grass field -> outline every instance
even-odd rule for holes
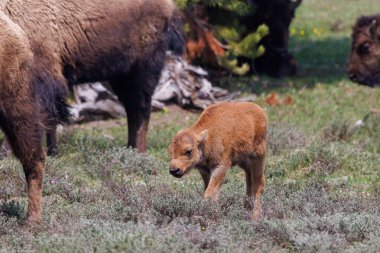
[[[176,179],[168,174],[168,144],[177,131],[192,124],[199,115],[170,107],[169,111],[153,113],[151,124],[148,154],[142,155],[125,148],[127,137],[125,120],[98,123],[102,126],[94,128],[94,124],[65,129],[59,136],[60,157],[47,159],[43,198],[43,223],[30,230],[20,226],[26,216],[26,204],[24,176],[19,162],[11,157],[0,162],[0,252],[253,252],[380,252],[380,115],[369,114],[370,109],[380,109],[380,90],[359,86],[348,81],[345,70],[351,42],[350,38],[351,28],[357,16],[380,11],[378,0],[304,0],[291,27],[291,49],[298,61],[299,72],[297,77],[283,80],[256,77],[233,80],[235,87],[240,87],[246,92],[258,93],[257,103],[264,107],[270,119],[268,138],[269,146],[266,168],[267,183],[263,197],[264,218],[254,223],[250,218],[250,212],[242,207],[245,188],[244,172],[237,167],[231,170],[222,189],[220,203],[208,203],[201,198],[203,188],[200,176],[194,171],[182,179]],[[294,104],[271,107],[265,103],[265,97],[275,90],[282,97],[291,96]],[[366,118],[364,127],[354,128],[355,122]]]

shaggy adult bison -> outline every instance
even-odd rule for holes
[[[352,46],[351,53],[349,58],[348,75],[351,80],[360,84],[370,86],[380,86],[380,15],[377,16],[365,16],[358,19],[353,29],[352,38]]]
[[[65,105],[64,100],[69,86],[85,82],[108,81],[125,107],[128,116],[128,145],[136,148],[142,152],[146,150],[146,136],[150,114],[151,96],[158,81],[163,64],[166,49],[171,48],[178,52],[182,50],[183,39],[180,31],[179,20],[175,6],[171,0],[64,0],[5,0],[0,2],[0,125],[7,137],[14,153],[22,163],[28,187],[28,222],[32,223],[40,221],[41,215],[42,181],[44,173],[44,163],[45,155],[41,146],[42,129],[48,128],[51,121],[53,125],[60,116],[65,114]]]
[[[246,193],[247,197],[245,207],[252,208],[252,197],[255,197],[253,216],[254,220],[261,216],[261,205],[260,198],[265,184],[264,169],[264,164],[266,153],[266,143],[267,117],[265,112],[259,106],[252,103],[244,102],[237,103],[221,103],[210,106],[203,112],[193,127],[180,131],[175,137],[169,149],[171,156],[170,166],[169,170],[172,175],[179,178],[189,171],[194,167],[198,169],[203,179],[205,187],[204,197],[207,199],[217,200],[219,189],[223,182],[227,171],[231,167],[237,165],[244,169],[246,178]]]
[[[260,42],[265,48],[265,54],[259,57],[254,59],[253,65],[251,69],[255,72],[281,78],[287,76],[292,76],[296,74],[297,68],[296,61],[288,49],[289,33],[289,27],[295,15],[296,10],[303,0],[250,0],[255,9],[254,14],[242,18],[243,23],[247,26],[246,35],[256,31],[259,26],[264,23],[269,27],[269,34],[263,38]]]

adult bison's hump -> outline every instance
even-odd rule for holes
[[[165,31],[175,8],[171,0],[110,0],[106,1],[100,0],[68,0],[64,1],[54,0],[20,0],[16,1],[10,1],[1,7],[6,14],[26,32],[33,49],[34,55],[41,64],[47,65],[60,63],[68,79],[88,81],[88,77],[98,80],[113,74],[122,68],[127,69],[137,60],[149,56],[158,46],[162,46],[160,42],[165,40]]]

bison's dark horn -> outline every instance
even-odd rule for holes
[[[369,33],[371,36],[375,36],[376,32],[377,24],[377,22],[375,18],[371,23],[369,27]]]
[[[302,0],[290,0],[290,4],[291,8],[295,10],[300,4],[301,4]]]

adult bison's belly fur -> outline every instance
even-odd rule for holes
[[[39,220],[41,215],[42,180],[44,172],[44,154],[41,144],[41,128],[52,136],[58,122],[67,116],[65,100],[69,85],[92,81],[108,81],[125,107],[128,116],[128,144],[140,151],[146,151],[146,136],[150,114],[151,96],[158,81],[163,64],[166,50],[171,49],[181,53],[184,44],[177,11],[171,0],[108,0],[68,0],[64,1],[52,0],[21,0],[7,1],[0,1],[0,125],[6,135],[14,153],[22,162],[28,185],[29,200],[28,205],[28,220],[32,222]]]

